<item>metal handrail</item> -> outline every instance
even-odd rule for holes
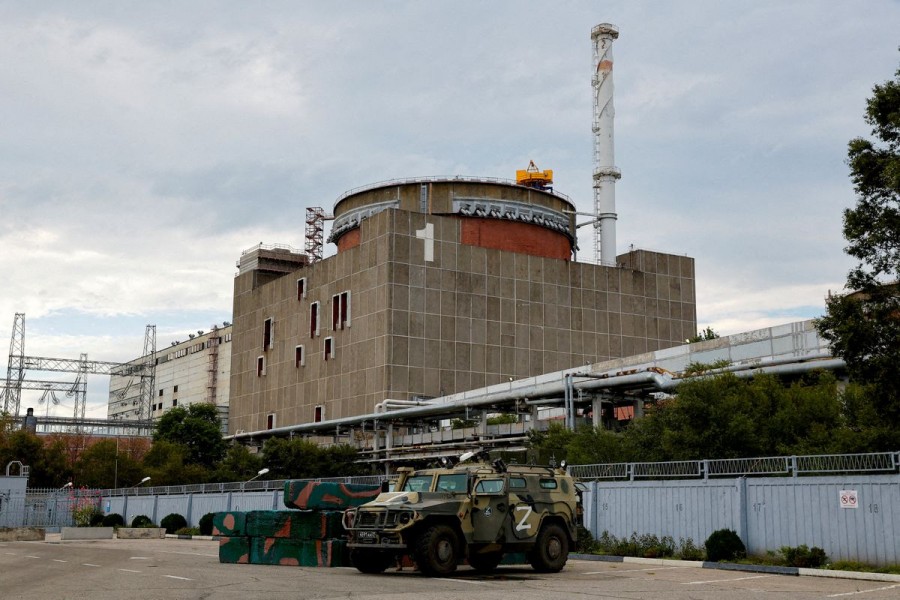
[[[706,478],[713,477],[792,476],[810,475],[828,473],[900,473],[900,452],[880,452],[878,453],[815,455],[681,461],[621,463],[606,463],[569,466],[568,471],[573,476],[585,480],[618,479]]]
[[[515,180],[500,178],[455,175],[457,176],[426,176],[406,178],[391,179],[356,187],[345,192],[338,197],[334,204],[334,208],[344,199],[355,194],[370,190],[393,185],[399,185],[419,183],[451,182],[456,181],[478,183],[494,183],[522,187]],[[567,195],[553,190],[541,190],[534,188],[527,188],[553,195],[574,205],[574,201]]]

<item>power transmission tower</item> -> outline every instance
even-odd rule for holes
[[[22,385],[24,378],[24,313],[15,313],[9,354],[7,376],[3,396],[4,400],[3,404],[5,413],[15,417],[19,417]]]
[[[151,417],[151,406],[154,398],[156,369],[156,325],[147,325],[145,331],[143,355],[143,361],[141,373],[141,387],[139,419],[148,421]]]

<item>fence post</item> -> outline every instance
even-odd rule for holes
[[[185,517],[189,528],[193,526],[192,521],[192,506],[194,493],[188,494],[187,508]]]
[[[747,491],[747,480],[746,476],[742,476],[737,479],[737,485],[739,508],[738,536],[744,543],[748,553],[751,553],[751,540],[749,540],[749,526],[748,522],[749,516],[748,498]]]
[[[797,456],[793,455],[789,457],[789,463],[791,471],[791,476],[794,478],[798,477],[798,465]]]
[[[709,470],[709,460],[705,459],[701,461],[701,466],[702,476],[704,480],[708,480]]]

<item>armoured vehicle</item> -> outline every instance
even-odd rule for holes
[[[578,497],[574,480],[561,468],[505,464],[501,461],[466,463],[473,457],[464,455],[457,465],[433,469],[417,470],[402,467],[392,491],[382,492],[375,500],[345,513],[344,524],[349,533],[351,560],[358,570],[365,573],[380,573],[408,554],[424,575],[439,576],[453,572],[464,559],[476,570],[488,573],[497,566],[505,553],[524,553],[534,569],[544,572],[557,572],[563,568],[576,537],[576,516]]]

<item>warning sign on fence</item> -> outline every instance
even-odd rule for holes
[[[844,509],[856,509],[858,506],[858,498],[856,490],[840,490],[840,507]]]

